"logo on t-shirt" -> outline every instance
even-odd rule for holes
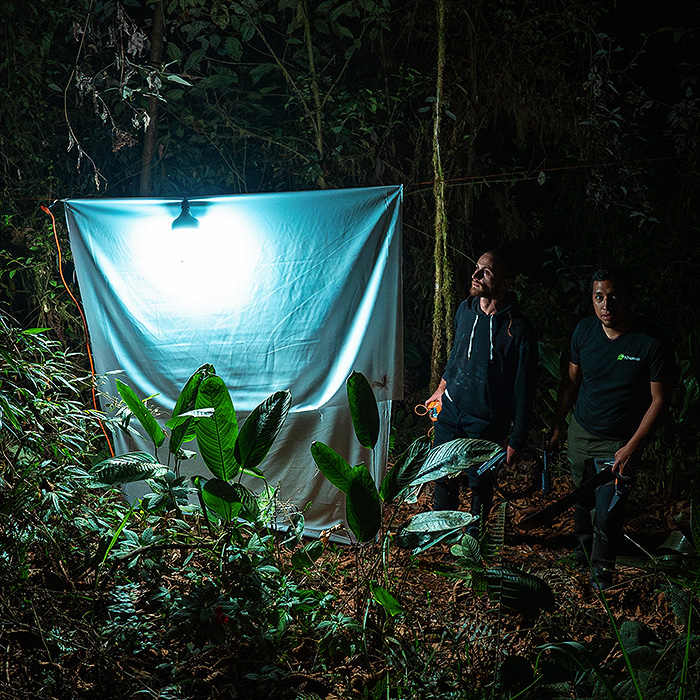
[[[641,362],[641,358],[639,357],[630,356],[620,353],[617,358],[618,361],[625,360],[632,361]]]

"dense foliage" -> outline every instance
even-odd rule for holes
[[[238,427],[230,396],[210,365],[203,365],[185,385],[168,426],[172,468],[155,459],[167,435],[125,382],[118,387],[124,403],[112,430],[128,415],[153,439],[154,454],[139,452],[99,460],[93,439],[99,414],[82,409],[70,357],[38,328],[22,331],[3,318],[0,394],[3,421],[0,436],[0,633],[2,662],[12,673],[0,679],[0,693],[6,697],[67,698],[138,697],[190,699],[220,697],[316,698],[321,697],[415,698],[562,697],[662,698],[671,687],[679,698],[692,697],[700,683],[697,637],[698,558],[690,542],[700,538],[699,511],[693,507],[686,539],[681,533],[664,551],[634,564],[642,576],[623,585],[624,597],[570,605],[563,588],[577,579],[566,564],[529,573],[516,565],[523,553],[505,548],[506,503],[491,526],[476,537],[463,531],[474,516],[457,511],[419,513],[397,528],[397,518],[408,513],[400,501],[425,480],[503,456],[500,447],[482,440],[457,440],[429,453],[424,436],[397,460],[378,491],[363,464],[352,468],[328,447],[309,446],[323,473],[347,494],[347,521],[360,543],[347,547],[330,544],[327,536],[303,543],[304,514],[279,502],[264,481],[264,457],[282,426],[290,403],[283,391],[268,398]],[[366,378],[354,373],[348,380],[348,396],[357,439],[376,441],[376,406]],[[176,474],[183,447],[196,433],[211,476],[196,476],[190,484]],[[633,608],[649,595],[664,596],[664,616],[652,627],[639,621]],[[153,492],[129,506],[110,484],[144,479]],[[263,485],[257,497],[234,478],[243,471],[256,474]],[[426,549],[451,543],[452,562],[425,559]],[[438,597],[435,572],[449,578]],[[386,511],[377,517],[380,496]]]
[[[5,4],[1,92],[0,158],[6,239],[0,284],[13,300],[15,315],[62,330],[70,322],[52,284],[46,218],[36,204],[71,196],[193,195],[401,183],[406,187],[405,248],[407,339],[415,346],[414,361],[431,355],[433,274],[422,262],[433,253],[433,179],[443,177],[449,261],[454,270],[453,298],[464,294],[470,257],[487,246],[510,243],[520,251],[527,282],[522,290],[543,339],[560,346],[583,309],[580,284],[596,261],[617,258],[638,275],[643,303],[685,339],[696,323],[697,289],[692,261],[697,255],[697,158],[698,118],[696,37],[697,9],[694,3],[562,2],[544,0],[459,3],[376,0],[248,0],[238,3],[174,0],[151,3],[80,0],[66,4],[11,0]],[[436,102],[437,8],[444,10],[444,86]],[[685,280],[683,299],[666,309],[667,289],[677,289],[679,277]],[[440,336],[451,323],[447,306],[434,334]],[[434,117],[441,116],[439,135],[434,130]],[[439,171],[433,164],[439,147]]]

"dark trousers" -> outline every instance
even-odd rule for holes
[[[496,471],[491,469],[481,475],[477,474],[478,466],[473,466],[458,476],[451,478],[444,477],[434,482],[434,493],[433,510],[457,510],[459,506],[460,487],[465,486],[471,489],[471,502],[470,513],[481,518],[481,523],[485,522],[491,509],[496,478]],[[436,447],[452,440],[460,438],[478,438],[500,443],[504,440],[505,436],[486,434],[478,435],[470,434],[464,425],[465,419],[455,405],[447,396],[443,394],[442,409],[436,422],[433,446]]]
[[[626,502],[630,489],[624,489],[613,508],[609,508],[615,493],[615,483],[611,482],[600,487],[576,505],[574,514],[575,530],[578,541],[576,556],[582,562],[589,558],[592,572],[604,585],[610,585],[617,556],[624,537],[623,528]],[[617,450],[624,445],[624,441],[609,440],[595,436],[583,429],[572,416],[568,431],[568,454],[574,486],[580,486],[582,482],[594,474],[595,469],[590,458],[611,459]]]

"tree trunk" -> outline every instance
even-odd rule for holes
[[[147,110],[148,118],[148,125],[145,132],[141,162],[140,181],[139,192],[140,196],[150,196],[152,189],[152,170],[156,141],[158,105],[158,98],[154,95],[149,97]],[[162,57],[164,40],[164,17],[163,0],[156,0],[154,4],[154,13],[149,60],[152,67],[156,68],[160,63]]]
[[[316,147],[318,154],[320,168],[324,169],[324,151],[322,117],[322,112],[323,108],[318,81],[313,50],[311,31],[310,11],[307,1],[302,3],[307,54],[309,62],[311,77],[311,85],[315,111],[313,115],[313,122],[316,138]],[[327,189],[327,184],[326,179],[322,171],[317,178],[317,183],[320,189]]]
[[[433,141],[433,155],[435,214],[435,243],[434,252],[435,274],[435,286],[433,320],[433,343],[431,361],[431,386],[436,386],[440,381],[454,337],[453,324],[454,305],[453,300],[453,274],[448,252],[448,227],[445,198],[445,183],[440,148],[440,132],[443,97],[444,73],[446,61],[446,0],[437,0],[438,48],[436,90]]]

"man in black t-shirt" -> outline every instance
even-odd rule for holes
[[[591,584],[595,590],[610,587],[617,553],[623,536],[624,506],[634,471],[644,447],[648,443],[668,404],[675,372],[674,356],[670,345],[659,331],[633,317],[630,311],[631,283],[623,271],[614,267],[598,269],[593,276],[591,286],[595,315],[580,322],[572,335],[570,364],[559,390],[558,402],[549,448],[558,449],[563,442],[569,410],[574,408],[568,431],[568,456],[573,484],[579,487],[590,468],[590,458],[609,461],[617,481],[600,487],[595,495],[576,505],[575,528],[579,542],[576,553],[579,563],[591,563]]]

